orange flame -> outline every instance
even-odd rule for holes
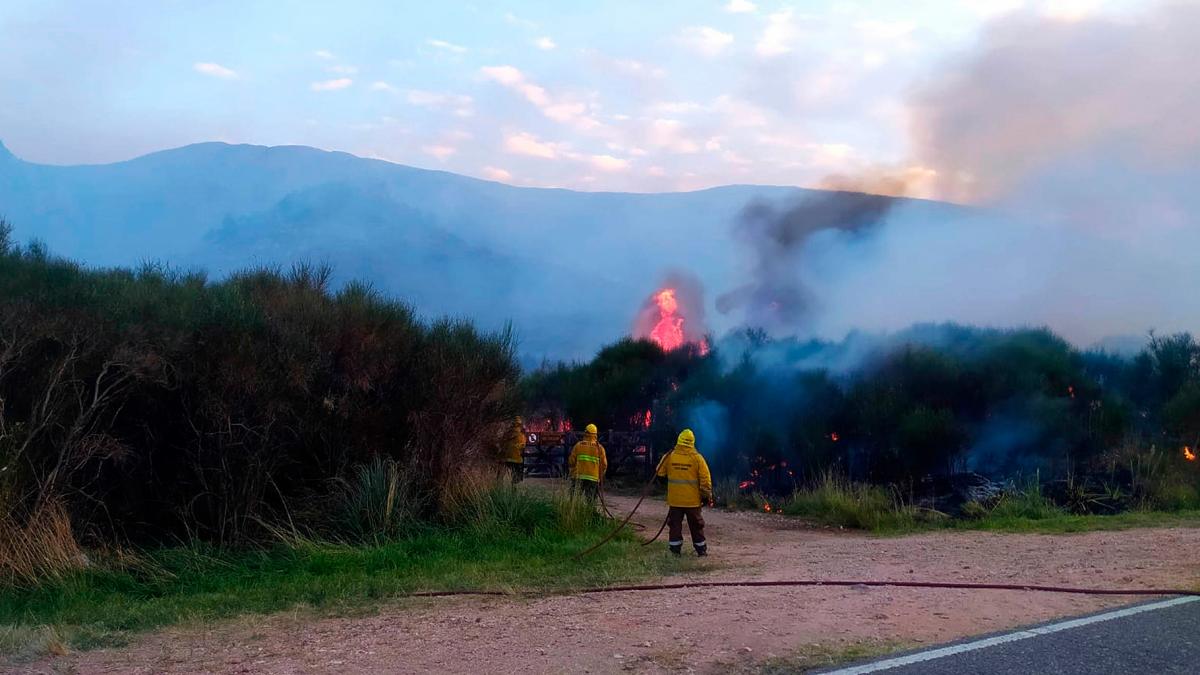
[[[840,438],[838,432],[834,432],[830,434],[829,438],[834,442],[838,442]]]
[[[1185,459],[1188,461],[1196,461],[1196,455],[1189,446],[1185,446],[1183,449]]]
[[[660,317],[657,323],[651,331],[650,338],[665,351],[672,351],[684,345],[683,318],[677,315],[678,305],[674,288],[666,288],[655,294],[654,300],[658,308]]]
[[[772,510],[772,506],[768,503],[764,503],[763,510],[764,508],[764,512],[770,513]]]

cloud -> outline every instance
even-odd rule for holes
[[[725,124],[731,127],[765,127],[769,123],[766,112],[761,108],[752,104],[723,94],[713,101],[712,109],[723,116]]]
[[[448,110],[458,117],[471,117],[474,113],[472,96],[443,92],[436,92],[412,89],[406,92],[406,100],[409,104],[433,110]]]
[[[569,99],[552,97],[544,88],[529,80],[523,72],[509,65],[483,67],[479,70],[483,76],[521,94],[524,98],[541,111],[544,116],[557,122],[570,125],[580,131],[592,131],[604,126],[589,114],[590,110],[586,103]]]
[[[681,154],[691,154],[699,152],[700,146],[697,142],[687,137],[684,133],[684,128],[681,122],[671,119],[655,119],[650,124],[647,136],[648,143],[654,147]]]
[[[793,18],[793,13],[791,9],[784,9],[769,15],[766,27],[756,44],[756,53],[763,57],[773,57],[782,55],[792,51],[792,45],[799,32]]]
[[[514,26],[532,30],[537,28],[538,24],[536,22],[518,16],[510,12],[507,12],[504,17],[506,22]]]
[[[513,177],[511,173],[504,169],[492,166],[485,166],[482,170],[483,175],[490,180],[504,182],[510,182]]]
[[[313,82],[310,86],[311,90],[315,92],[333,91],[348,88],[353,84],[352,78],[338,78],[329,80]]]
[[[331,60],[335,58],[335,55],[331,52],[322,48],[321,50],[316,50],[313,54],[317,57],[321,59],[327,60]]]
[[[326,71],[334,74],[347,75],[353,75],[358,73],[358,68],[350,65],[337,65],[326,68]]]
[[[468,51],[466,47],[438,39],[426,39],[426,44],[437,49],[457,54],[462,54]]]
[[[549,105],[549,97],[545,89],[529,81],[519,69],[508,65],[490,66],[481,68],[481,73],[486,77],[502,85],[520,93],[531,103],[539,108]]]
[[[612,58],[598,52],[594,52],[591,57],[597,65],[604,69],[616,72],[621,75],[640,80],[657,80],[666,77],[666,71],[662,68],[639,60],[627,58]]]
[[[239,76],[237,72],[233,70],[216,63],[208,62],[198,62],[194,64],[193,69],[197,72],[205,75],[222,79],[237,79]]]
[[[422,152],[432,156],[443,162],[457,152],[457,148],[449,145],[437,144],[439,145],[429,145],[422,147]]]
[[[730,0],[724,7],[725,11],[732,13],[751,13],[755,12],[757,8],[756,5],[748,0]]]
[[[695,113],[700,112],[705,110],[705,106],[699,103],[692,101],[661,101],[650,104],[646,109],[649,114],[657,116],[664,115],[675,115]]]
[[[624,171],[628,169],[630,165],[630,161],[609,155],[592,155],[589,159],[592,166],[599,170],[607,172],[615,172]]]
[[[546,51],[557,49],[557,44],[549,36],[544,36],[534,40],[534,45],[539,49]]]
[[[392,85],[384,81],[375,81],[370,86],[371,91],[382,91],[392,93],[396,93],[397,89]]]
[[[473,99],[470,96],[439,92],[434,92],[416,89],[407,91],[406,98],[407,102],[413,105],[435,108],[450,105],[466,105],[471,103]]]
[[[520,132],[506,135],[504,142],[504,150],[510,153],[545,159],[555,159],[560,155],[557,144],[544,142],[528,132]]]
[[[732,34],[722,32],[714,28],[705,26],[684,27],[679,39],[686,46],[706,56],[712,57],[718,55],[734,42],[734,38]]]

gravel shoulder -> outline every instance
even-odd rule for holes
[[[1078,596],[1028,592],[850,587],[729,588],[526,598],[452,598],[391,603],[365,617],[321,618],[303,610],[266,617],[249,617],[210,625],[178,627],[140,637],[128,646],[66,655],[23,666],[22,672],[128,673],[507,672],[546,673],[581,672],[709,672],[750,671],[816,650],[826,654],[861,644],[904,646],[936,643],[1134,602],[1132,596]],[[879,538],[845,531],[814,529],[791,519],[759,513],[710,511],[705,513],[712,556],[700,574],[711,580],[860,579],[986,582],[1133,588],[1194,587],[1200,580],[1194,553],[1200,549],[1200,529],[1168,528],[1057,535],[938,532],[902,537]],[[647,501],[636,518],[655,532],[665,513],[665,504]],[[622,514],[634,505],[632,498],[614,497],[609,504]]]

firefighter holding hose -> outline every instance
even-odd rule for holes
[[[676,556],[680,555],[683,543],[682,523],[686,517],[693,545],[698,556],[707,556],[707,544],[704,532],[704,523],[701,506],[712,503],[712,478],[706,462],[696,449],[694,432],[685,428],[678,437],[676,446],[664,456],[657,469],[656,475],[667,480],[667,501],[669,508],[667,519],[669,531],[669,550]]]
[[[595,424],[588,424],[585,429],[584,438],[573,446],[567,461],[573,492],[584,494],[589,501],[595,500],[599,491],[599,485],[607,469],[607,460],[605,448],[598,441],[598,430]]]

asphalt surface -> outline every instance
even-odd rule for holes
[[[1078,625],[1090,619],[1054,622],[1025,630],[999,634],[842,668],[829,672],[848,675],[875,672],[891,675],[944,675],[966,673],[978,675],[998,675],[1036,673],[1044,675],[1078,675],[1142,673],[1200,673],[1200,600],[1154,609],[1162,600],[1144,604],[1145,612]],[[967,650],[948,655],[887,667],[897,660],[922,658],[949,647]],[[1111,613],[1102,611],[1097,617]]]

